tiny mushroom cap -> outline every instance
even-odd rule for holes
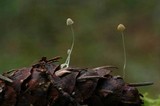
[[[67,26],[71,25],[75,22],[70,18],[68,18],[66,22]]]
[[[126,29],[124,25],[123,24],[119,24],[117,27],[117,30],[121,32],[122,32]]]

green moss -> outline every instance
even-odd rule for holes
[[[160,96],[156,99],[154,99],[147,97],[148,93],[145,93],[144,96],[143,101],[144,99],[144,105],[142,106],[160,106]]]

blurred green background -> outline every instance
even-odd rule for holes
[[[3,72],[13,69],[30,66],[38,61],[42,56],[46,56],[49,58],[56,56],[62,56],[60,63],[64,62],[67,56],[66,52],[69,47],[70,49],[72,38],[70,29],[66,25],[66,19],[69,17],[75,21],[74,28],[76,36],[75,43],[75,47],[72,54],[71,61],[71,66],[76,67],[94,67],[106,65],[111,65],[118,66],[119,70],[113,71],[114,75],[122,75],[123,61],[123,52],[121,34],[116,30],[117,24],[123,23],[126,27],[125,34],[125,38],[127,54],[126,81],[129,82],[136,82],[153,81],[154,85],[152,86],[140,88],[141,92],[149,92],[149,95],[156,97],[160,94],[160,46],[160,1],[156,0],[1,0],[0,4],[0,70]]]

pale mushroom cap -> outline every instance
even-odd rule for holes
[[[66,22],[67,26],[71,25],[75,22],[70,18],[68,18]]]
[[[126,29],[124,25],[123,24],[119,24],[117,27],[117,30],[121,32],[122,32]]]

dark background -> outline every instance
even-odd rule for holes
[[[160,93],[159,89],[160,85],[160,40],[160,1],[156,0],[1,0],[0,4],[0,70],[3,72],[13,69],[30,66],[38,61],[42,56],[46,56],[49,58],[56,56],[62,56],[60,63],[64,62],[67,56],[66,52],[69,47],[70,49],[72,38],[70,29],[66,25],[66,19],[69,17],[73,19],[75,23],[74,25],[75,35],[75,47],[72,54],[71,61],[71,66],[76,67],[94,67],[106,65],[111,65],[118,66],[119,70],[113,71],[114,75],[118,74],[122,76],[123,60],[123,52],[121,34],[115,29],[119,23],[123,23],[126,27],[125,34],[125,40],[127,53],[126,82],[137,82],[152,81],[156,84],[152,86],[139,88],[143,93],[148,92],[150,96],[157,97]]]

